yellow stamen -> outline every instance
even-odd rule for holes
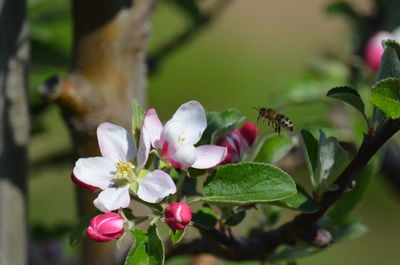
[[[184,137],[180,137],[178,138],[179,144],[182,144],[185,140],[185,138]]]
[[[135,167],[132,163],[124,161],[120,161],[116,163],[116,167],[117,171],[114,177],[117,179],[130,179],[135,176],[134,170],[133,170]]]

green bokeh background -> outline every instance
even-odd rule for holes
[[[326,4],[331,1],[322,0],[292,1],[239,0],[234,2],[218,20],[189,43],[164,61],[157,73],[152,76],[148,85],[148,107],[156,107],[162,121],[170,117],[179,105],[191,99],[199,100],[206,109],[219,111],[233,107],[238,109],[252,121],[257,118],[252,106],[266,106],[279,107],[285,100],[285,92],[305,70],[307,64],[328,52],[340,58],[346,56],[350,46],[350,30],[342,18],[326,16],[323,11]],[[29,226],[40,224],[50,228],[62,224],[73,225],[78,221],[74,201],[74,187],[69,177],[73,164],[62,158],[71,151],[69,135],[56,106],[50,106],[34,123],[37,131],[32,138],[29,153],[30,162],[29,191]],[[400,234],[399,198],[388,186],[382,177],[378,175],[373,178],[361,207],[357,210],[357,214],[369,228],[369,232],[362,238],[335,245],[316,255],[298,260],[300,265],[322,264],[331,265],[341,264],[364,265],[380,264],[391,265],[399,264],[398,241]],[[68,0],[29,0],[32,41],[32,60],[30,80],[31,102],[39,101],[35,88],[46,78],[54,74],[66,73],[68,66],[71,32]],[[186,21],[175,8],[162,2],[153,19],[153,34],[150,46],[151,51],[183,29]],[[307,106],[288,105],[284,113],[294,121],[296,128],[326,125],[328,117],[328,106],[318,102]],[[359,9],[367,8],[369,2],[359,0]],[[175,259],[169,264],[184,264],[183,259]],[[261,126],[263,133],[271,133],[272,129]]]

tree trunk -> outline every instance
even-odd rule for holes
[[[108,121],[124,127],[130,131],[131,125],[131,101],[134,97],[143,105],[145,101],[145,88],[147,79],[146,75],[145,54],[151,27],[150,20],[157,0],[73,0],[74,41],[71,70],[70,74],[59,83],[56,95],[66,121],[69,127],[76,153],[80,157],[98,156],[99,152],[96,134],[96,128],[101,122]],[[84,245],[84,259],[83,264],[98,265],[104,265],[116,264],[115,243],[97,243],[86,241]],[[92,202],[96,195],[89,192],[78,190],[78,197],[79,210],[81,216],[94,209]]]
[[[26,0],[0,0],[0,120],[0,265],[22,265],[27,264],[27,244],[26,201],[27,150],[26,148],[29,136],[29,122],[27,102],[27,68],[29,49],[28,33],[26,11]]]

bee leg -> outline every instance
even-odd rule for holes
[[[281,129],[280,131],[280,126],[278,124],[277,128],[278,134],[279,136]]]

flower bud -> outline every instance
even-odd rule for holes
[[[85,230],[88,236],[95,241],[102,242],[107,242],[119,238],[124,232],[124,219],[119,215],[115,213],[111,212],[110,213],[102,214],[93,217],[89,223],[89,227]]]
[[[242,127],[240,130],[240,132],[243,137],[246,141],[249,146],[250,146],[253,144],[259,133],[259,131],[255,124],[251,122],[246,122]]]
[[[171,229],[176,230],[184,230],[186,226],[187,225],[188,225],[192,218],[192,213],[190,208],[188,204],[182,202],[178,203],[177,202],[170,204],[165,210],[164,214],[164,218],[166,223]]]
[[[86,189],[90,191],[95,191],[100,189],[100,188],[87,184],[81,181],[77,178],[76,177],[73,172],[72,174],[71,172],[71,180],[77,185],[82,188]]]
[[[217,143],[218,146],[226,147],[227,149],[227,154],[225,158],[220,164],[235,163],[240,161],[240,156],[239,151],[233,141],[228,135],[227,137],[220,139]]]
[[[364,57],[367,64],[375,73],[377,71],[381,62],[381,59],[384,52],[384,49],[382,45],[382,41],[388,39],[394,39],[394,36],[388,32],[384,31],[378,31],[367,43],[364,52]]]

